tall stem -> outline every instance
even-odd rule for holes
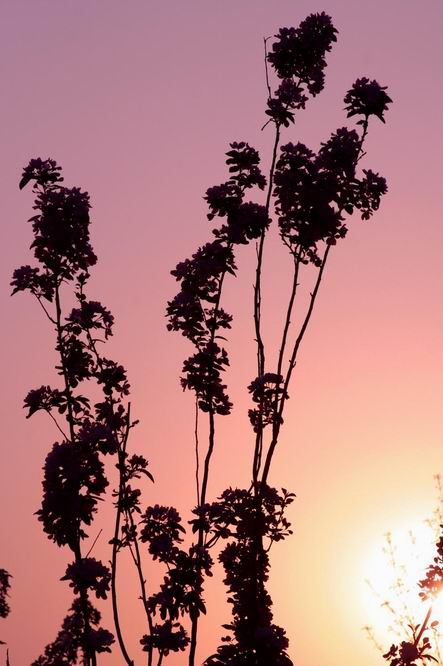
[[[57,345],[60,357],[61,369],[65,387],[70,438],[71,443],[74,444],[76,438],[75,433],[74,416],[72,404],[72,393],[68,375],[64,350],[63,335],[63,326],[61,320],[62,314],[60,298],[60,283],[57,279],[55,291],[56,319]],[[84,631],[85,643],[90,630],[88,607],[88,594],[86,589],[80,588],[80,599],[82,610],[84,625]],[[84,666],[96,666],[96,657],[95,650],[87,650],[84,647]],[[81,563],[82,558],[80,542],[80,536],[77,535],[75,544],[70,545],[72,551],[73,551],[76,563]]]
[[[261,301],[262,303],[261,284],[264,244],[266,235],[266,229],[263,229],[259,241],[257,251],[257,258],[255,282],[254,287],[254,323],[257,346],[257,370],[258,376],[263,375],[265,370],[265,348],[262,336],[261,325]],[[269,217],[269,212],[273,186],[275,167],[280,136],[280,126],[277,122],[276,127],[274,143],[269,174],[268,187],[265,206],[267,219]],[[257,433],[253,458],[253,467],[252,472],[254,485],[257,484],[259,470],[261,465],[261,460],[263,445],[263,427],[259,426]],[[265,42],[265,51],[266,49],[266,40]]]
[[[211,402],[209,410],[209,441],[204,463],[202,483],[201,484],[201,493],[199,493],[199,506],[205,505],[207,489],[209,478],[210,464],[215,445],[215,411]],[[195,666],[195,659],[197,643],[198,623],[198,612],[191,612],[191,635],[189,657],[189,666]],[[221,274],[219,282],[218,291],[214,307],[212,328],[210,336],[209,344],[213,343],[215,339],[217,317],[219,312],[222,289],[226,271]],[[198,529],[198,548],[199,554],[204,546],[204,530],[202,526]],[[199,490],[199,480],[198,476],[199,464],[199,456],[196,455],[196,471],[197,493]],[[196,454],[198,453],[198,412],[196,418],[195,434],[196,440]],[[200,566],[200,561],[198,557],[197,566]]]
[[[261,277],[263,258],[264,243],[267,229],[263,229],[258,245],[257,255],[256,276],[254,288],[254,319],[257,348],[257,357],[258,377],[264,373],[265,363],[265,349],[262,337],[261,326]],[[265,204],[267,217],[269,217],[270,202],[272,194],[274,174],[278,147],[280,138],[280,125],[276,123],[276,130],[270,169],[267,195]]]
[[[119,486],[116,508],[116,514],[112,547],[111,576],[111,590],[113,617],[119,646],[126,663],[129,666],[134,666],[134,662],[130,658],[126,648],[121,629],[118,606],[118,602],[116,585],[117,575],[117,564],[119,545],[120,529],[122,510],[121,510],[126,483],[124,473],[126,448],[130,427],[130,406],[129,404],[127,415],[127,424],[125,436],[121,447],[118,452]]]
[[[272,439],[267,454],[262,477],[262,483],[266,484],[273,455],[278,442],[278,438],[280,430],[282,417],[286,400],[287,393],[293,370],[295,368],[298,352],[305,333],[312,315],[328,256],[330,251],[331,245],[327,245],[319,270],[316,282],[312,292],[308,309],[304,320],[294,345],[289,364],[283,388],[283,392],[277,417],[274,422]]]

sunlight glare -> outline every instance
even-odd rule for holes
[[[367,584],[365,592],[365,603],[368,613],[368,624],[373,630],[375,638],[383,645],[388,645],[398,638],[405,641],[408,624],[419,624],[423,621],[431,603],[420,599],[418,582],[423,579],[427,568],[432,562],[436,552],[436,530],[426,521],[417,521],[403,528],[395,530],[385,535],[384,545],[380,544],[373,548],[366,562],[365,575]],[[432,621],[438,620],[443,626],[443,594],[433,601]]]

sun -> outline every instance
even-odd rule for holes
[[[426,569],[432,562],[436,552],[436,531],[430,522],[416,521],[413,525],[409,524],[407,528],[399,528],[385,535],[385,541],[373,548],[368,557],[365,568],[366,586],[364,603],[368,613],[368,623],[378,644],[383,648],[399,640],[407,640],[410,635],[409,624],[416,625],[422,623],[431,604],[430,600],[423,602],[419,596],[420,589],[418,583],[424,576]],[[438,621],[443,629],[443,594],[432,602],[432,621]],[[434,632],[434,640],[439,640],[438,628]]]

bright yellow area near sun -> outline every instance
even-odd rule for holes
[[[407,624],[417,625],[422,623],[431,604],[431,601],[422,601],[419,596],[420,589],[417,583],[424,578],[427,567],[432,563],[436,553],[436,528],[428,522],[416,520],[396,529],[385,535],[385,539],[374,546],[369,555],[364,569],[367,583],[364,593],[365,597],[363,601],[367,610],[368,623],[377,642],[384,648],[395,642],[407,639]],[[443,593],[432,602],[432,614],[431,621],[440,621],[439,631],[443,630]]]

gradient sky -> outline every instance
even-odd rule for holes
[[[314,148],[345,122],[342,99],[357,76],[377,78],[395,99],[384,126],[377,121],[371,127],[365,164],[388,178],[389,190],[379,213],[369,223],[354,218],[348,238],[333,251],[312,324],[306,338],[288,408],[285,427],[270,481],[298,493],[291,514],[295,533],[290,540],[274,546],[271,585],[277,622],[286,628],[291,642],[290,655],[298,666],[375,666],[384,662],[360,631],[372,619],[364,578],[371,574],[371,553],[382,545],[384,532],[425,519],[435,504],[431,477],[442,469],[442,187],[441,78],[443,14],[442,0],[325,0],[321,3],[290,0],[3,0],[0,7],[2,104],[1,227],[2,396],[0,493],[1,565],[13,573],[12,614],[0,627],[0,638],[9,641],[13,666],[29,664],[56,633],[71,597],[60,579],[68,557],[45,538],[33,513],[40,505],[42,460],[57,435],[41,413],[27,421],[21,405],[27,390],[53,381],[52,334],[30,296],[8,297],[12,269],[29,261],[31,193],[17,190],[21,170],[31,157],[53,157],[63,166],[66,183],[88,189],[92,198],[92,241],[99,258],[88,293],[112,309],[118,324],[109,350],[127,367],[133,390],[133,410],[142,421],[131,443],[148,457],[157,483],[146,488],[146,503],[174,503],[187,519],[194,501],[192,396],[183,395],[177,381],[182,361],[191,351],[185,340],[166,332],[163,307],[177,289],[168,271],[210,236],[202,194],[225,178],[224,153],[229,141],[244,139],[260,149],[266,166],[273,133],[263,131],[265,90],[262,39],[284,26],[297,25],[309,12],[325,10],[341,33],[328,61],[326,89],[285,134],[286,140],[301,140]],[[230,344],[232,370],[227,377],[236,408],[232,418],[222,421],[209,492],[213,498],[229,484],[248,485],[251,448],[245,387],[255,375],[252,321],[252,253],[241,250],[239,281],[228,285],[225,302],[236,318]],[[287,290],[288,272],[275,238],[270,240],[266,259],[264,303],[267,339],[274,342],[282,314],[281,289]],[[202,625],[201,660],[216,647],[221,623],[230,619],[219,574],[208,586],[209,616]],[[143,630],[130,573],[122,584],[127,626],[134,646]],[[109,518],[105,511],[95,524],[104,529],[95,553],[106,560]],[[102,664],[122,664],[117,652]],[[165,662],[173,666],[185,663],[183,657]]]

